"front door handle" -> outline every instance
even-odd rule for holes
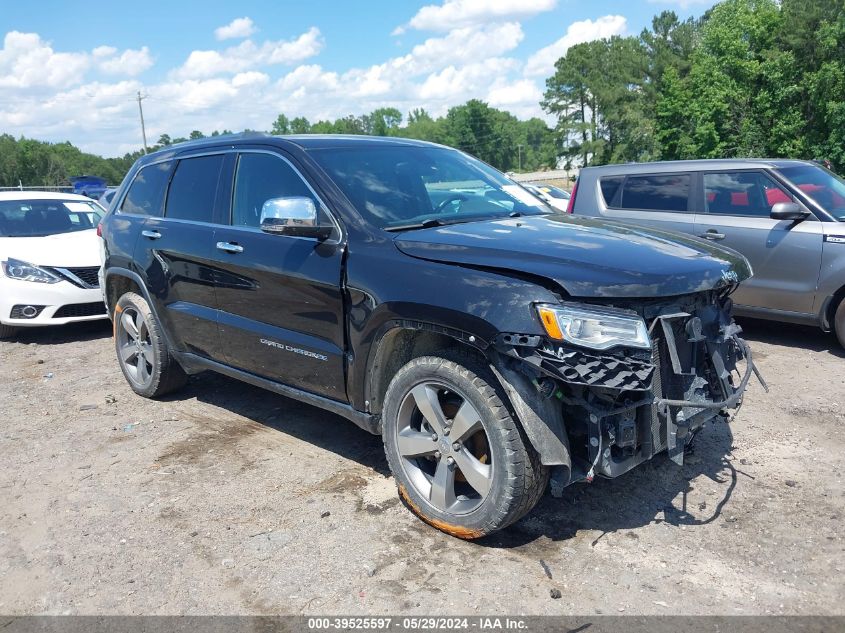
[[[714,229],[710,229],[704,233],[700,234],[699,237],[710,240],[716,241],[725,239],[726,235],[718,232]]]
[[[231,242],[224,242],[220,241],[222,242],[217,242],[216,247],[218,249],[230,253],[242,253],[244,249],[241,245]]]
[[[141,235],[152,240],[156,240],[162,237],[161,233],[155,230],[143,230]]]

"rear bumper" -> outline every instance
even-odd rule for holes
[[[36,327],[102,319],[108,317],[100,288],[80,288],[64,280],[54,284],[44,284],[0,278],[0,324],[17,327]],[[25,318],[21,313],[21,306],[33,306],[37,312],[37,317]]]

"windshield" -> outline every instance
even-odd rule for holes
[[[539,186],[539,189],[555,199],[569,199],[570,195],[569,193],[557,187],[551,186],[549,185]]]
[[[94,229],[103,216],[103,209],[94,202],[70,200],[34,200],[0,200],[0,237],[29,237],[42,236]]]
[[[829,171],[820,166],[802,165],[793,167],[781,168],[779,172],[824,209],[840,221],[845,221],[845,181]]]
[[[366,219],[382,229],[393,230],[517,215],[535,215],[549,212],[542,202],[492,168],[458,151],[446,148],[402,146],[371,147],[311,150],[312,155]]]

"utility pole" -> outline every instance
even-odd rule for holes
[[[521,151],[523,146],[522,144],[518,144],[518,168],[521,173]]]
[[[139,90],[137,93],[137,98],[139,109],[140,119],[142,131],[143,140],[144,148],[144,153],[147,154],[148,152],[147,141],[145,129],[145,125],[142,106],[142,100],[147,97],[142,97],[142,96]]]

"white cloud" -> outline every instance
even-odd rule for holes
[[[109,74],[123,74],[133,77],[149,69],[154,63],[148,47],[144,46],[140,50],[126,49],[118,56],[114,56],[117,51],[112,47],[99,47],[92,52],[95,58],[99,60],[97,66],[103,72]]]
[[[442,5],[424,5],[406,25],[401,26],[394,30],[394,36],[403,33],[408,27],[419,30],[448,31],[458,27],[476,25],[513,18],[526,17],[555,8],[558,0],[446,0]]]
[[[0,51],[0,88],[24,88],[39,87],[62,88],[79,83],[90,65],[89,55],[82,53],[60,53],[53,50],[49,43],[42,40],[38,34],[12,31],[5,35],[3,47]]]
[[[278,64],[291,64],[316,55],[322,50],[324,43],[322,36],[318,28],[312,27],[293,40],[266,41],[259,45],[250,40],[245,40],[236,46],[221,51],[209,50],[191,52],[184,64],[173,72],[172,76],[177,79],[198,79],[227,74],[231,74],[262,66]]]
[[[524,71],[526,76],[549,77],[554,71],[554,64],[560,57],[564,56],[570,47],[576,44],[595,40],[608,38],[614,35],[621,35],[625,33],[627,28],[627,19],[620,15],[606,15],[594,21],[589,19],[572,23],[568,28],[566,34],[554,43],[541,49],[532,55],[526,63]]]
[[[238,38],[246,38],[255,33],[256,29],[252,19],[247,17],[233,19],[229,24],[216,28],[214,34],[217,40],[222,40]]]

